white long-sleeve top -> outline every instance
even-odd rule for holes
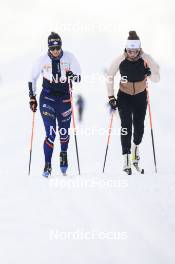
[[[33,67],[30,75],[29,80],[30,86],[29,84],[29,89],[31,89],[30,93],[33,95],[36,95],[36,86],[37,80],[40,75],[41,74],[44,80],[47,80],[45,85],[49,84],[49,86],[53,84],[54,86],[55,82],[53,82],[53,61],[49,56],[50,55],[46,54],[42,56],[41,56],[36,62]],[[73,54],[67,51],[63,51],[63,54],[61,58],[57,62],[57,63],[59,79],[64,81],[65,80],[66,72],[68,71],[72,71],[74,75],[80,76],[81,75],[81,71],[79,63]],[[64,90],[64,83],[62,83],[59,88]],[[55,64],[56,62],[57,61],[54,61]]]

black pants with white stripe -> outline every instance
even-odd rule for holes
[[[122,153],[125,154],[131,154],[131,150],[132,126],[133,128],[133,142],[138,146],[141,142],[143,137],[144,131],[144,122],[146,114],[147,104],[147,94],[146,90],[138,94],[134,95],[129,95],[119,90],[117,98],[118,100],[118,108],[121,121],[121,135]],[[127,133],[123,133],[123,131],[127,131]]]

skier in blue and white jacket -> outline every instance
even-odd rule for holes
[[[48,177],[51,173],[52,168],[51,166],[51,162],[54,144],[56,128],[56,122],[58,122],[58,127],[60,138],[61,149],[60,156],[60,168],[63,174],[65,174],[68,167],[67,154],[68,145],[69,141],[69,131],[72,113],[71,108],[70,89],[72,86],[72,81],[76,82],[80,82],[81,78],[81,73],[80,66],[78,62],[72,53],[62,50],[62,41],[60,36],[56,32],[51,32],[48,38],[48,51],[45,55],[40,57],[34,66],[32,70],[28,85],[29,85],[30,109],[35,113],[37,109],[36,88],[36,83],[39,76],[41,74],[43,78],[42,90],[40,96],[39,100],[40,112],[44,123],[46,135],[44,142],[45,168],[44,166],[43,176]]]

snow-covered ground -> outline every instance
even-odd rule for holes
[[[114,264],[118,263],[147,264],[170,264],[175,262],[174,244],[175,240],[175,224],[174,220],[175,214],[175,175],[173,151],[174,147],[174,103],[173,79],[170,70],[160,84],[154,85],[150,84],[150,90],[153,118],[154,131],[158,168],[158,174],[154,174],[154,166],[149,125],[147,116],[144,140],[141,147],[142,163],[146,172],[144,176],[135,173],[131,176],[126,176],[121,172],[122,162],[120,140],[119,135],[112,135],[107,160],[105,174],[102,174],[102,169],[106,144],[107,136],[99,134],[98,128],[107,129],[109,122],[109,114],[106,108],[106,94],[105,83],[99,82],[81,85],[75,89],[75,93],[82,91],[86,99],[86,110],[83,124],[79,127],[89,133],[95,130],[94,134],[78,135],[81,172],[80,177],[77,173],[76,156],[73,136],[71,138],[69,152],[69,176],[65,177],[61,176],[59,170],[59,143],[57,139],[55,146],[53,164],[53,174],[49,180],[42,178],[43,160],[42,145],[44,137],[44,130],[38,110],[36,116],[31,173],[28,177],[29,140],[30,136],[32,115],[28,107],[27,89],[25,79],[1,84],[2,91],[8,87],[8,94],[2,94],[0,107],[1,119],[1,161],[0,174],[1,178],[0,193],[0,261],[4,264],[31,263],[38,264],[60,263],[65,264],[72,263]],[[120,126],[117,112],[114,120],[113,129],[118,131]]]
[[[5,264],[120,264],[175,264],[175,171],[174,160],[175,140],[175,117],[174,104],[175,64],[173,59],[174,49],[174,10],[175,4],[173,0],[146,1],[134,0],[117,1],[113,0],[105,1],[95,0],[39,1],[8,0],[1,1],[0,30],[1,34],[0,65],[0,122],[1,126],[0,159],[0,263]],[[49,180],[41,176],[44,164],[42,146],[45,135],[39,110],[36,115],[32,160],[31,175],[28,177],[29,144],[31,132],[32,114],[29,108],[27,82],[30,69],[36,58],[47,50],[47,37],[52,30],[58,32],[63,40],[63,48],[74,53],[80,62],[83,74],[89,79],[74,89],[74,99],[80,91],[86,99],[86,109],[83,122],[78,129],[84,132],[78,134],[81,175],[78,175],[74,140],[71,136],[69,151],[69,169],[67,177],[61,176],[59,170],[59,144],[58,137],[55,143],[53,162],[53,173]],[[148,115],[146,119],[144,139],[141,145],[141,160],[145,171],[145,175],[134,174],[130,177],[122,173],[122,159],[119,132],[120,124],[117,111],[114,119],[113,128],[117,134],[111,136],[105,172],[103,175],[102,170],[107,138],[103,131],[108,128],[110,116],[106,107],[107,97],[105,82],[99,78],[113,59],[122,52],[129,30],[136,30],[141,39],[143,50],[149,53],[159,62],[161,70],[161,83],[149,85],[158,171],[157,176],[154,172],[154,166]],[[38,96],[41,86],[38,82]]]

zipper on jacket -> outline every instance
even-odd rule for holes
[[[133,95],[135,95],[135,82],[133,82],[133,92],[134,90]]]

